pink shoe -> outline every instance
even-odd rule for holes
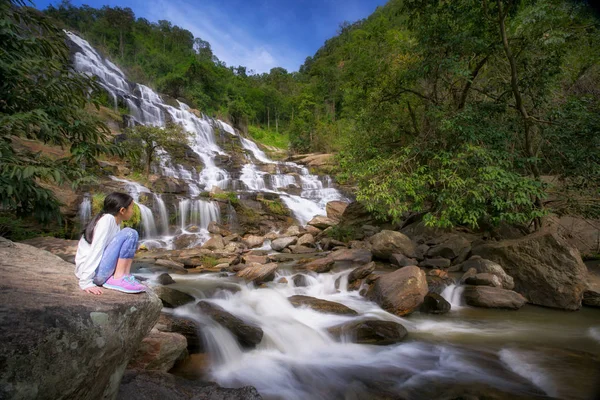
[[[137,282],[133,276],[129,275],[123,277],[119,279],[115,279],[111,277],[104,283],[103,287],[115,290],[126,293],[140,293],[146,291],[146,287]]]

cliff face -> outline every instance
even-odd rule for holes
[[[141,341],[157,321],[162,305],[157,296],[153,292],[136,295],[129,295],[107,290],[100,296],[89,295],[80,290],[73,272],[75,266],[48,252],[25,244],[11,242],[0,238],[0,268],[2,275],[0,282],[0,386],[0,399],[112,399],[116,396],[122,375],[129,360]]]

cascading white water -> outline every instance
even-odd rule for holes
[[[441,294],[442,297],[451,304],[451,310],[455,310],[460,308],[464,305],[463,298],[464,286],[452,284],[446,287]]]
[[[82,227],[86,225],[89,221],[91,219],[92,207],[91,199],[88,193],[87,195],[84,195],[83,199],[79,207],[78,214],[80,222],[80,224]]]
[[[184,232],[189,225],[194,225],[202,230],[206,230],[211,222],[220,222],[220,210],[217,203],[203,200],[196,200],[184,199],[179,202],[179,209],[180,227]]]
[[[156,207],[158,211],[159,215],[159,227],[158,232],[163,235],[169,235],[169,218],[167,209],[165,203],[160,195],[155,195]]]

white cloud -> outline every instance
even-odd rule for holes
[[[160,0],[150,0],[145,5],[145,17],[154,21],[164,19],[193,33],[195,37],[199,37],[209,42],[215,55],[229,66],[246,66],[249,70],[253,70],[258,73],[267,72],[272,68],[280,66],[292,71],[296,70],[303,61],[305,56],[296,52],[283,47],[279,48],[260,41],[249,32],[237,27],[232,18],[221,10],[207,5],[192,5],[179,1],[173,4]],[[248,19],[253,16],[244,16]]]

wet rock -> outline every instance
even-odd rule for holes
[[[583,296],[583,300],[582,303],[587,306],[596,307],[600,307],[600,287],[590,287],[584,292]]]
[[[455,235],[451,235],[441,243],[436,245],[432,247],[427,251],[426,256],[431,258],[440,257],[446,258],[451,260],[457,257],[466,250],[470,249],[471,246],[469,241],[461,236]]]
[[[304,287],[308,286],[308,281],[305,275],[301,274],[295,274],[292,279],[295,287]]]
[[[263,236],[249,235],[244,238],[243,241],[249,248],[259,247],[263,245],[264,241],[265,240]]]
[[[223,239],[220,235],[212,235],[214,236],[202,245],[202,249],[215,250],[222,250],[225,246]]]
[[[339,339],[344,339],[353,343],[373,345],[388,345],[400,342],[405,338],[408,333],[406,329],[400,324],[391,321],[371,320],[366,320],[362,321],[353,321],[340,325],[328,328],[328,331],[335,337]]]
[[[305,246],[313,248],[315,245],[315,238],[310,234],[308,233],[303,235],[299,238],[298,239],[296,244],[301,246]]]
[[[411,313],[419,308],[428,292],[428,288],[425,274],[422,270],[415,266],[407,266],[396,271],[379,276],[379,277],[369,289],[366,296],[369,299],[376,302],[385,310],[399,316],[403,316]]]
[[[328,218],[337,221],[339,221],[341,218],[348,205],[348,203],[340,201],[331,201],[326,204],[326,213]]]
[[[338,221],[332,219],[324,216],[315,216],[314,218],[307,223],[307,225],[313,226],[320,229],[326,229],[332,226],[338,225]]]
[[[194,234],[191,234],[185,233],[175,237],[174,241],[173,239],[173,244],[175,249],[185,249],[191,247],[198,241],[198,236]]]
[[[294,237],[284,237],[275,240],[271,242],[271,248],[276,251],[281,251],[285,248],[296,243],[298,238]]]
[[[492,308],[511,309],[515,310],[521,308],[527,301],[523,296],[516,292],[496,287],[482,286],[466,286],[463,293],[466,304],[470,306],[488,308]]]
[[[514,288],[514,281],[512,277],[508,275],[500,265],[490,260],[483,259],[479,256],[473,256],[463,263],[458,265],[461,267],[458,270],[462,269],[464,271],[474,268],[478,273],[489,273],[498,276],[502,282],[502,286],[504,289],[511,290]]]
[[[292,254],[307,254],[314,253],[316,249],[308,247],[299,245],[292,245],[288,247],[291,250]]]
[[[162,285],[169,285],[175,283],[175,282],[172,277],[168,274],[166,273],[162,273],[164,274],[159,275],[156,279],[157,282]]]
[[[430,248],[428,245],[424,244],[421,244],[417,246],[415,250],[415,257],[418,261],[422,261],[425,259],[425,255],[426,255]]]
[[[418,261],[415,259],[409,258],[405,256],[402,254],[392,254],[390,257],[390,263],[401,268],[406,266],[413,265],[415,266],[418,265]]]
[[[278,267],[277,263],[260,264],[256,263],[252,263],[246,268],[242,270],[235,275],[248,281],[252,281],[257,285],[263,284],[262,283],[271,281],[274,279],[275,273]]]
[[[308,296],[298,295],[292,296],[287,298],[293,306],[297,308],[304,306],[308,307],[316,311],[327,313],[343,315],[357,315],[357,312],[342,304]]]
[[[434,293],[441,294],[445,288],[451,285],[455,284],[454,280],[447,276],[443,276],[431,275],[428,273],[426,277],[428,288],[430,293]],[[429,272],[436,271],[442,271],[440,270],[433,270]]]
[[[287,236],[298,236],[302,234],[303,232],[303,228],[293,225],[295,226],[290,226],[286,231],[284,235]]]
[[[374,256],[383,260],[388,260],[392,254],[402,254],[410,258],[415,257],[415,244],[406,236],[399,232],[387,230],[383,230],[370,238],[370,242],[372,247],[372,252]]]
[[[322,258],[310,262],[304,265],[303,267],[308,270],[318,273],[323,273],[328,272],[335,266],[335,262],[330,256]]]
[[[461,284],[465,284],[466,280],[477,275],[478,271],[474,268],[468,268],[470,269],[466,271],[460,279],[459,282]]]
[[[188,271],[185,268],[185,264],[175,261],[167,259],[159,259],[155,261],[155,265],[166,268],[177,274],[187,274]]]
[[[495,275],[488,273],[478,273],[478,274],[466,278],[465,283],[469,285],[482,286],[502,287],[502,283],[499,277]]]
[[[276,282],[282,284],[286,284],[287,286],[288,282],[287,278],[283,277],[282,277]]]
[[[189,303],[195,301],[194,297],[188,294],[172,288],[164,286],[157,286],[153,288],[154,292],[158,295],[162,302],[164,307],[171,308],[175,308]]]
[[[419,310],[424,313],[435,314],[441,314],[446,313],[450,311],[451,307],[450,303],[443,298],[439,293],[431,292],[425,296],[423,303],[421,305]]]
[[[435,257],[437,258],[429,258],[419,263],[419,266],[426,268],[446,268],[450,266],[451,265],[451,261],[449,259],[440,257]]]
[[[163,332],[153,329],[148,336],[144,338],[127,366],[128,369],[154,370],[166,372],[173,368],[176,361],[183,359],[187,356],[187,340],[183,335],[172,332]]]
[[[354,282],[365,278],[372,273],[375,269],[375,264],[374,262],[370,262],[370,263],[355,269],[348,275],[348,282],[349,284]]]
[[[227,229],[223,226],[219,224],[215,221],[211,221],[208,226],[207,229],[209,233],[219,235],[226,237],[232,235],[232,232]]]
[[[258,393],[254,387],[249,386],[233,389],[221,387],[215,383],[210,383],[197,380],[190,380],[160,371],[138,371],[133,370],[125,372],[118,391],[118,399],[129,400],[197,400],[201,399],[230,400],[259,400],[262,398]]]
[[[250,323],[246,322],[223,309],[223,308],[215,304],[205,301],[199,301],[196,306],[200,310],[222,326],[227,329],[233,334],[240,345],[246,348],[253,348],[261,342],[263,337],[263,332],[261,328]]]
[[[187,344],[187,350],[189,354],[201,353],[205,351],[204,344],[199,332],[200,328],[194,321],[186,318],[180,317],[170,313],[166,313],[162,312],[156,327],[159,331],[166,332],[174,332],[180,334],[186,338]]]
[[[328,256],[335,261],[340,262],[348,262],[356,264],[366,264],[372,261],[372,255],[371,251],[363,249],[339,249],[341,250],[334,251]]]
[[[473,254],[500,264],[507,273],[514,278],[515,290],[526,296],[531,303],[544,306],[570,310],[576,310],[580,308],[586,285],[587,270],[577,250],[569,245],[555,232],[545,230],[519,239],[509,240],[481,245],[473,249]]]
[[[252,255],[246,255],[242,257],[244,263],[249,264],[253,263],[266,264],[268,261],[268,257],[266,256]]]
[[[0,399],[55,399],[68,398],[85,400],[115,398],[124,368],[142,340],[157,322],[162,306],[160,300],[153,292],[132,295],[106,289],[101,296],[90,295],[81,290],[73,273],[73,265],[46,251],[28,245],[2,240],[0,246],[0,269],[2,273],[0,296],[0,338]]]
[[[323,250],[330,250],[335,247],[340,246],[344,246],[346,245],[342,242],[335,239],[326,237],[321,240],[321,246]]]

